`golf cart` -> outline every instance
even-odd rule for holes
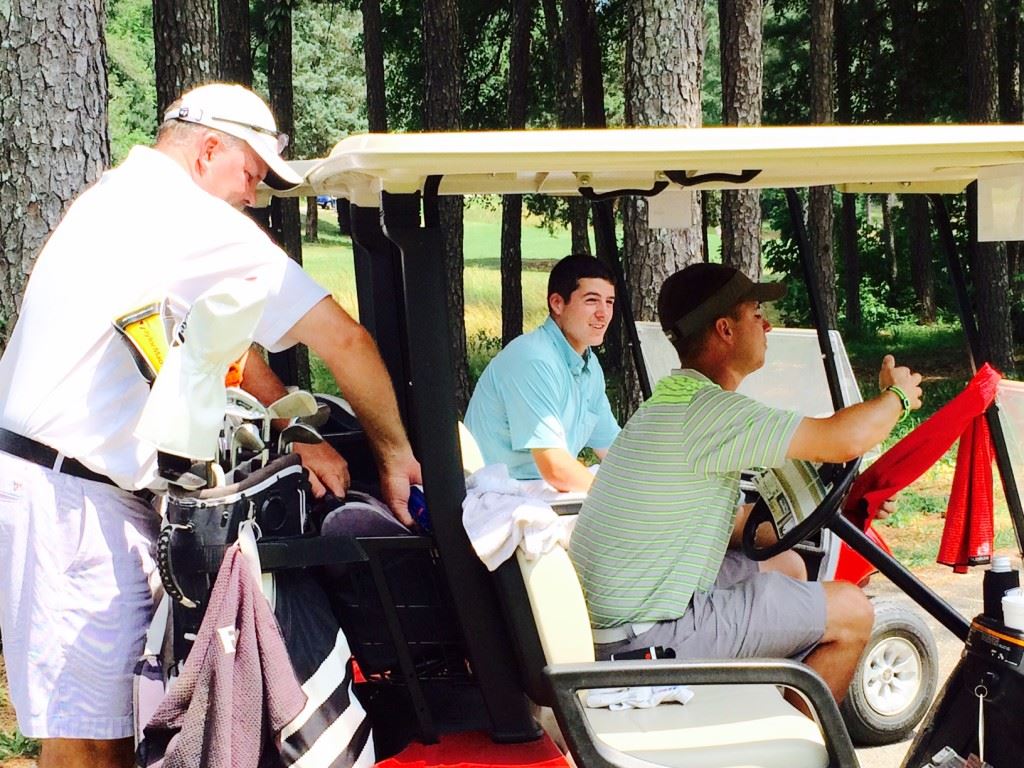
[[[340,142],[326,160],[303,164],[306,183],[292,195],[331,194],[346,202],[354,246],[360,321],[374,334],[389,369],[413,446],[422,462],[432,535],[354,541],[364,556],[355,566],[362,621],[342,622],[365,677],[361,695],[373,721],[379,756],[431,764],[562,763],[559,751],[549,749],[528,701],[552,707],[569,751],[579,766],[701,765],[855,766],[858,762],[836,704],[820,679],[806,667],[783,660],[594,662],[589,624],[576,578],[560,547],[531,562],[520,554],[489,574],[471,548],[460,518],[465,488],[454,401],[437,209],[438,195],[494,193],[582,194],[595,202],[599,252],[617,265],[610,199],[621,194],[672,194],[687,189],[783,187],[801,225],[796,187],[830,184],[848,192],[957,193],[981,177],[979,210],[999,196],[985,174],[1019,165],[1024,147],[1024,127],[917,127],[673,129],[355,136]],[[826,525],[960,638],[982,634],[837,511],[857,472],[856,461],[823,477],[821,505],[781,539],[788,548]],[[585,708],[578,692],[614,686],[684,684],[697,691],[692,702],[624,712]],[[947,743],[963,755],[976,750],[977,723],[955,727],[939,718],[938,706],[904,765],[919,768]],[[1017,679],[1017,662],[996,671],[986,721],[1003,732],[988,744],[999,754],[1019,754],[1021,733],[1004,719],[1013,707],[1000,708],[998,681]],[[1024,520],[998,415],[988,417],[1018,539],[1024,534]],[[834,408],[844,404],[828,331],[818,322],[817,336]],[[796,689],[808,700],[816,720],[805,720],[778,695],[777,686]],[[410,561],[423,576],[413,597],[403,593]],[[1000,642],[1024,650],[1024,635],[1002,627]],[[977,345],[967,301],[963,303],[965,322],[977,360]],[[635,328],[625,302],[620,302],[627,330]],[[947,226],[940,197],[934,197],[940,225]],[[638,359],[641,381],[649,389],[644,363]],[[342,448],[359,444],[347,430]],[[823,316],[812,292],[812,315]]]

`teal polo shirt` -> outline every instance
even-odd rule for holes
[[[508,466],[510,476],[519,479],[537,479],[541,477],[530,451],[536,448],[562,448],[575,458],[583,448],[607,449],[620,431],[606,395],[604,373],[596,356],[589,347],[581,357],[573,348],[550,316],[539,328],[512,341],[488,365],[476,386],[466,413],[465,423],[477,442],[486,464],[502,463]]]

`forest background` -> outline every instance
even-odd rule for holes
[[[161,111],[184,89],[212,79],[248,83],[269,100],[283,130],[292,136],[291,158],[324,156],[338,139],[353,132],[558,127],[748,125],[851,123],[1021,122],[1022,0],[426,0],[63,0],[0,0],[0,350],[11,332],[34,258],[74,197],[137,143],[151,143]],[[840,195],[828,187],[801,191],[816,265],[813,277],[831,325],[842,330],[867,392],[880,355],[887,351],[927,373],[930,408],[956,392],[969,370],[938,238],[921,197]],[[458,373],[457,402],[463,409],[473,380],[489,357],[544,314],[544,272],[569,250],[612,256],[592,247],[590,202],[506,196],[443,202],[442,218],[452,349]],[[777,319],[794,326],[809,320],[788,210],[778,193],[739,192],[692,194],[693,229],[659,234],[646,229],[646,200],[625,198],[614,207],[620,253],[629,282],[629,301],[639,319],[650,319],[662,277],[695,260],[719,260],[790,283]],[[972,218],[962,197],[947,199],[978,311],[985,358],[1012,373],[1024,330],[1024,285],[1018,244],[996,244],[967,249]],[[289,252],[344,299],[351,283],[351,248],[334,215],[313,201],[278,200],[256,215]],[[935,542],[951,465],[948,460],[909,495],[890,525],[899,528],[914,516],[919,541]],[[638,404],[638,393],[620,330],[611,333],[601,353],[622,419]],[[310,381],[302,354],[273,361],[292,381]],[[901,551],[905,561],[921,557],[913,542]],[[0,729],[0,760],[8,740],[19,738]],[[1009,546],[1012,536],[1003,526],[997,546]],[[313,382],[324,385],[313,361]],[[487,319],[472,318],[486,305]]]
[[[677,3],[660,0],[337,0],[108,0],[105,9],[81,0],[53,9],[25,0],[0,5],[0,75],[0,102],[7,134],[0,144],[0,212],[5,257],[0,263],[0,320],[9,334],[35,253],[75,192],[137,143],[151,142],[160,112],[183,88],[216,79],[248,83],[268,97],[297,158],[324,156],[339,138],[354,132],[577,126],[1020,121],[1021,0],[769,0],[725,0]],[[817,283],[829,322],[855,341],[908,326],[943,325],[955,308],[925,200],[914,196],[839,195],[827,187],[804,192]],[[631,303],[638,318],[651,318],[662,277],[697,259],[723,260],[757,277],[764,269],[783,279],[799,270],[788,211],[779,193],[693,193],[694,229],[659,234],[646,229],[646,200],[626,198],[615,209]],[[528,246],[524,260],[522,224],[569,232],[563,251],[593,251],[588,231],[589,202],[507,196],[469,202],[469,220],[490,220],[501,230],[495,241],[499,327],[466,332],[466,217],[461,200],[443,201],[442,224],[450,296],[451,344],[459,372],[457,402],[463,408],[483,360],[523,330],[523,275],[551,265]],[[988,360],[1011,372],[1024,320],[1018,245],[976,247],[968,264]],[[302,218],[294,201],[277,201],[261,218],[293,257],[302,261],[302,243],[333,232],[311,199]],[[639,399],[620,333],[613,333],[603,352],[621,417],[627,416]],[[797,278],[778,318],[791,325],[808,323],[807,297]],[[302,355],[276,364],[292,380],[309,381]],[[956,233],[965,243],[970,220],[960,199],[951,199]],[[19,173],[17,168],[65,167],[68,173]],[[45,141],[61,125],[60,141]],[[40,43],[40,28],[54,39]],[[74,106],[84,98],[89,115]]]

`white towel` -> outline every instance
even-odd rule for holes
[[[585,692],[585,705],[590,708],[607,708],[611,710],[618,710],[634,708],[651,708],[667,702],[677,702],[685,705],[694,697],[693,689],[680,685],[669,686],[644,686],[595,689]]]
[[[467,479],[467,495],[463,503],[463,523],[473,547],[488,569],[493,571],[513,554],[518,545],[530,560],[535,559],[556,545],[567,547],[575,517],[558,517],[546,499],[558,498],[558,494],[542,480],[520,481],[510,478],[505,464],[494,464],[480,469]]]

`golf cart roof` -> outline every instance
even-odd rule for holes
[[[912,126],[816,126],[794,127],[639,128],[592,130],[548,130],[356,135],[340,141],[327,159],[292,163],[305,179],[303,185],[284,194],[295,196],[326,194],[347,198],[356,205],[377,206],[380,192],[405,193],[422,190],[428,176],[442,175],[439,194],[536,193],[575,196],[583,186],[598,192],[651,188],[656,182],[674,179],[669,188],[692,186],[705,189],[788,187],[834,185],[844,192],[956,193],[983,174],[1024,170],[1024,125],[916,125]]]

